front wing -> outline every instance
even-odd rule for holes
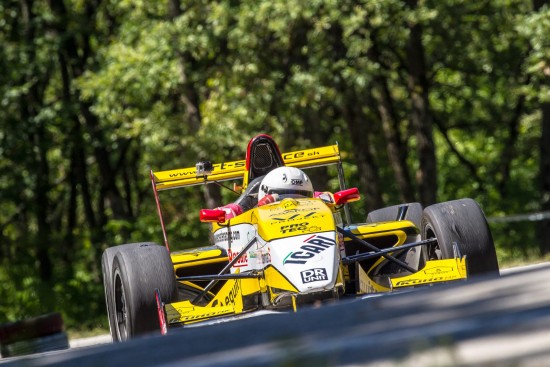
[[[164,305],[168,326],[196,323],[216,318],[234,316],[250,311],[255,311],[261,308],[258,302],[262,294],[268,294],[272,301],[276,296],[266,285],[265,277],[256,278],[228,279],[211,300],[204,306],[193,304],[191,299]],[[357,294],[363,294],[387,292],[401,288],[411,287],[458,280],[463,280],[467,279],[466,258],[459,258],[427,261],[425,266],[417,272],[406,276],[389,278],[390,287],[384,287],[374,281],[358,266],[359,273]],[[298,292],[289,284],[281,284],[281,288],[287,288],[289,293]],[[271,267],[267,270],[268,276],[277,277],[277,271]],[[286,282],[282,278],[280,282]]]
[[[429,260],[423,268],[416,272],[409,275],[396,277],[389,277],[389,282],[390,287],[386,287],[381,285],[368,276],[366,272],[358,265],[357,272],[358,294],[364,294],[384,292],[388,292],[400,288],[412,287],[459,280],[467,280],[466,257],[457,258],[437,260]]]

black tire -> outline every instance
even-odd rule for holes
[[[151,243],[138,243],[119,246],[113,260],[111,277],[113,318],[112,323],[114,330],[113,341],[124,341],[141,335],[160,331],[155,293],[155,289],[159,289],[161,298],[164,303],[174,302],[177,298],[176,281],[172,262],[166,247]]]
[[[366,223],[372,223],[390,221],[395,221],[398,219],[399,209],[402,206],[407,206],[407,211],[405,217],[402,219],[408,220],[412,222],[419,228],[420,228],[423,209],[421,203],[415,202],[411,203],[395,205],[375,210],[369,213],[366,220]]]
[[[454,257],[453,243],[457,244],[460,254],[466,257],[468,276],[475,276],[485,274],[499,274],[499,269],[494,242],[484,214],[478,203],[471,199],[467,198],[431,205],[424,209],[421,226],[421,233],[422,239],[437,238],[437,244],[433,246],[426,246],[427,259],[440,258],[445,259]]]
[[[108,248],[103,252],[102,259],[102,270],[104,289],[105,294],[106,308],[108,319],[109,327],[112,340],[115,340],[116,332],[113,324],[115,319],[113,304],[113,297],[112,293],[113,289],[112,284],[112,267],[113,261],[117,251],[120,246]]]

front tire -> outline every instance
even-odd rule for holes
[[[159,290],[161,299],[166,303],[171,303],[177,299],[176,281],[171,258],[166,248],[152,243],[137,243],[118,246],[112,262],[112,269],[110,274],[112,295],[111,306],[108,310],[110,319],[111,331],[114,341],[124,341],[145,334],[160,330],[155,289]]]
[[[457,245],[461,255],[466,255],[466,262],[469,276],[475,276],[485,274],[499,274],[499,269],[494,242],[484,214],[477,202],[468,198],[431,205],[425,208],[422,218],[421,227],[422,239],[437,238],[437,244],[426,248],[427,259],[446,259],[455,257],[453,243]]]

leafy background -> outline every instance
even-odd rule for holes
[[[384,1],[314,0],[305,2],[278,0],[168,0],[67,0],[63,1],[5,0],[0,5],[0,170],[0,322],[11,321],[55,310],[62,312],[69,330],[107,328],[99,258],[106,247],[134,241],[163,242],[147,171],[193,166],[200,158],[215,161],[243,159],[248,140],[259,132],[273,135],[283,151],[339,143],[344,155],[348,186],[359,186],[364,199],[353,207],[354,220],[362,221],[370,210],[400,202],[421,201],[424,205],[467,196],[479,201],[491,222],[501,267],[521,261],[538,261],[550,252],[550,221],[513,221],[514,215],[550,211],[550,9],[543,1],[495,0],[468,2],[453,0],[388,0]],[[198,209],[232,200],[232,196],[215,188],[162,192],[162,201],[173,249],[205,244],[208,228],[198,222]],[[310,173],[319,191],[337,188],[334,171],[323,169]]]

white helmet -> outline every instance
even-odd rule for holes
[[[313,187],[309,178],[305,173],[298,168],[283,166],[270,171],[263,179],[259,189],[258,200],[260,200],[267,195],[272,194],[284,195],[285,194],[295,194],[309,197],[313,197],[314,192]]]

